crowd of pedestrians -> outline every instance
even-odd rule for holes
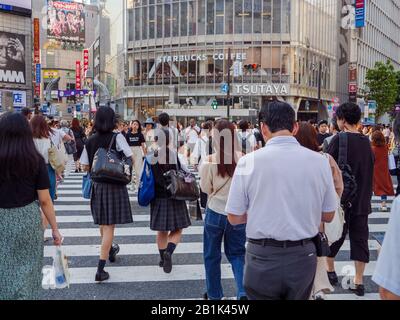
[[[111,108],[98,108],[94,121],[84,125],[76,118],[71,122],[48,119],[41,115],[6,113],[0,117],[0,299],[33,299],[39,297],[43,249],[43,230],[50,225],[55,245],[61,245],[62,237],[58,230],[53,203],[57,198],[57,182],[63,179],[67,153],[73,157],[76,172],[86,171],[91,179],[90,206],[94,223],[99,226],[101,244],[95,282],[103,282],[111,278],[106,269],[107,260],[115,263],[120,249],[114,238],[116,226],[133,223],[133,213],[127,188],[140,193],[145,187],[143,177],[152,177],[153,189],[150,199],[150,229],[157,232],[156,241],[160,256],[159,265],[167,275],[173,271],[173,255],[191,221],[186,200],[174,196],[171,187],[171,172],[179,172],[187,179],[193,171],[198,171],[200,204],[205,210],[203,253],[206,282],[205,299],[220,300],[224,298],[221,274],[222,246],[233,271],[238,300],[256,299],[289,300],[324,299],[339,283],[334,260],[348,235],[350,240],[350,254],[357,271],[349,289],[358,296],[365,295],[364,272],[370,259],[368,217],[371,212],[372,194],[381,197],[381,211],[387,211],[387,197],[399,194],[394,191],[391,176],[400,177],[400,115],[394,123],[393,131],[387,127],[362,128],[360,107],[351,103],[341,104],[330,124],[323,120],[316,125],[297,121],[294,109],[286,102],[272,101],[262,107],[257,126],[243,120],[237,123],[224,119],[211,119],[199,124],[192,118],[186,128],[179,122],[174,127],[168,114],[162,113],[157,120],[149,118],[143,124],[137,120],[127,123],[122,121]],[[395,199],[391,219],[373,279],[380,285],[382,298],[400,298],[399,256],[398,252],[400,207]],[[131,171],[125,172],[129,179],[122,184],[96,178],[93,174],[102,150],[113,151]],[[341,233],[335,238],[327,238],[325,233],[333,224]]]

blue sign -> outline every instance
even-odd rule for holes
[[[41,82],[41,64],[36,64],[36,83],[38,86]]]
[[[221,92],[225,93],[226,94],[228,93],[229,89],[229,85],[227,83],[223,83],[221,86]]]
[[[366,0],[355,0],[355,20],[356,28],[361,28],[365,27],[366,13]]]

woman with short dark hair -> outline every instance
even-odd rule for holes
[[[126,185],[93,182],[90,203],[92,215],[95,224],[100,226],[100,232],[102,240],[100,257],[97,272],[95,277],[95,281],[100,282],[107,280],[110,276],[104,269],[107,258],[111,262],[115,262],[116,256],[119,251],[119,246],[113,244],[115,225],[129,224],[133,222],[130,201]],[[126,157],[132,157],[132,152],[122,134],[114,133],[117,123],[115,113],[110,107],[102,107],[98,109],[95,118],[94,127],[95,133],[88,139],[81,157],[81,163],[84,167],[84,170],[90,172],[92,167],[95,155],[99,148],[108,149],[113,139],[112,149],[119,152],[123,152]]]
[[[381,196],[381,211],[387,211],[386,201],[388,196],[395,196],[393,184],[389,171],[389,165],[388,167],[389,158],[388,154],[389,152],[384,135],[380,130],[378,130],[373,132],[371,137],[372,141],[372,149],[375,158],[374,169],[373,188],[375,196]]]
[[[58,229],[52,201],[49,192],[50,185],[46,165],[44,160],[36,149],[33,139],[32,132],[27,120],[23,115],[15,113],[6,113],[0,117],[0,300],[30,300],[39,298],[41,287],[43,260],[43,233],[40,208],[51,225],[55,245],[61,245],[62,237]]]

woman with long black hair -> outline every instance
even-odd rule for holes
[[[109,274],[104,269],[107,258],[111,262],[115,262],[116,256],[120,249],[118,245],[113,245],[115,225],[129,224],[133,222],[131,207],[128,192],[126,185],[93,182],[90,203],[92,215],[95,224],[100,226],[100,232],[102,240],[100,257],[97,272],[94,281],[101,282],[109,279]],[[81,157],[81,164],[84,170],[90,172],[94,159],[95,155],[99,148],[108,149],[112,141],[112,149],[119,152],[123,152],[126,157],[132,157],[132,152],[122,134],[113,132],[118,125],[115,113],[110,107],[102,107],[98,109],[95,118],[94,127],[95,133],[88,139]]]
[[[43,262],[43,247],[44,243],[40,208],[50,223],[55,246],[61,245],[62,237],[58,229],[53,205],[49,190],[50,184],[46,165],[44,160],[36,149],[31,129],[27,120],[23,115],[15,113],[6,113],[0,117],[0,300],[18,300],[23,299],[27,300],[38,299],[40,294]]]

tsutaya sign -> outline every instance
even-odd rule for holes
[[[254,95],[275,96],[285,96],[289,95],[289,84],[242,84],[238,85],[233,85],[233,95]]]
[[[215,60],[228,60],[229,58],[228,54],[222,53],[216,53],[212,55],[204,54],[183,55],[171,56],[164,56],[158,57],[157,61],[161,63],[176,62],[182,62],[187,61],[185,62],[194,61],[207,61],[210,56]],[[243,61],[247,60],[247,53],[232,53],[231,56],[232,61]]]

